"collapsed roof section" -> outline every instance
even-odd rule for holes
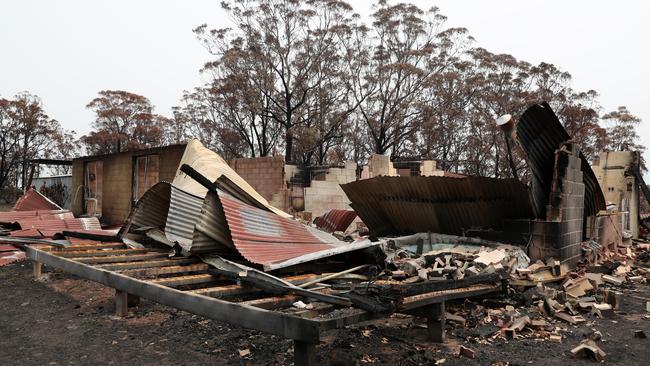
[[[158,183],[145,193],[136,205],[120,235],[124,238],[136,238],[141,235],[172,246],[177,244],[192,254],[216,254],[229,259],[244,259],[251,263],[261,265],[266,270],[277,269],[337,254],[364,248],[373,245],[367,240],[353,244],[340,241],[333,236],[302,224],[283,211],[271,206],[215,153],[202,146],[198,141],[194,140],[188,144],[173,183]]]
[[[342,185],[343,189],[351,201],[351,205],[370,230],[371,235],[375,236],[431,232],[455,235],[462,235],[464,230],[474,227],[494,228],[499,227],[504,219],[532,217],[533,213],[527,189],[523,183],[513,179],[499,179],[483,177],[452,178],[446,177],[387,177],[381,176]]]
[[[516,138],[527,156],[528,164],[533,176],[531,194],[536,218],[546,218],[546,207],[549,203],[555,166],[555,151],[564,143],[570,140],[571,138],[560,122],[558,118],[546,101],[529,107],[519,119],[516,125]],[[582,153],[580,153],[581,167],[585,189],[584,201],[585,217],[595,215],[598,211],[606,209],[604,196],[597,179],[590,165]]]

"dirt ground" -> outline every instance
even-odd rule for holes
[[[23,262],[0,268],[0,365],[206,365],[288,365],[292,363],[292,342],[282,338],[213,321],[144,300],[126,319],[113,317],[113,291],[98,284],[44,268],[46,275],[38,281],[31,278],[31,263]],[[591,319],[576,328],[559,322],[555,325],[567,328],[562,344],[529,338],[508,341],[498,338],[485,345],[466,341],[456,336],[464,331],[448,323],[448,340],[443,346],[424,341],[424,328],[412,317],[395,316],[387,320],[366,323],[328,334],[318,347],[319,363],[325,365],[430,365],[445,359],[444,365],[593,365],[595,361],[571,359],[569,350],[597,330],[603,334],[598,344],[607,354],[604,363],[614,365],[647,365],[650,340],[634,338],[633,330],[642,330],[650,336],[650,321],[646,316],[644,299],[650,298],[650,286],[642,285],[635,290],[627,291],[622,309],[611,319]],[[453,353],[460,343],[476,351],[476,358],[456,357]]]

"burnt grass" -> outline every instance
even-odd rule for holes
[[[44,265],[44,279],[34,280],[31,275],[31,262],[22,262],[0,268],[0,365],[257,365],[288,365],[293,363],[292,341],[283,338],[210,320],[145,300],[125,318],[113,317],[113,290],[98,284],[52,270]],[[496,338],[488,343],[462,339],[455,334],[462,333],[458,326],[447,323],[447,341],[443,345],[427,342],[419,319],[401,316],[361,324],[326,334],[318,348],[318,363],[325,365],[431,365],[444,358],[444,365],[588,365],[596,361],[571,358],[569,350],[597,330],[603,334],[598,344],[607,354],[604,363],[614,365],[648,365],[650,339],[635,338],[633,330],[642,330],[650,336],[650,321],[645,317],[645,299],[650,298],[650,285],[638,285],[632,290],[627,290],[622,307],[612,319],[596,319],[586,316],[588,321],[576,327],[559,322],[555,325],[566,328],[562,343],[530,338],[511,340]],[[457,357],[453,354],[460,343],[475,351],[476,358]],[[250,351],[242,357],[240,351]]]

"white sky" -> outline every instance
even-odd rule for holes
[[[83,134],[89,131],[93,116],[84,106],[102,89],[117,89],[131,91],[148,97],[156,107],[158,113],[169,115],[173,105],[177,104],[182,92],[202,83],[198,70],[210,57],[195,38],[192,29],[203,23],[216,27],[228,26],[228,19],[219,7],[219,0],[172,1],[168,0],[120,0],[104,1],[62,0],[55,1],[39,0],[0,0],[0,96],[7,98],[25,89],[42,97],[47,113],[68,128]],[[467,26],[479,46],[498,53],[507,53],[532,63],[549,62],[572,74],[574,88],[578,90],[595,89],[601,94],[601,103],[608,112],[623,104],[644,120],[639,133],[644,144],[650,148],[650,73],[647,66],[650,53],[650,24],[647,20],[650,4],[644,1],[564,0],[494,0],[490,1],[452,0],[426,1],[410,1],[423,8],[438,6],[449,19],[448,26]],[[358,13],[367,14],[371,2],[349,1]],[[650,161],[650,153],[646,153],[646,161]]]

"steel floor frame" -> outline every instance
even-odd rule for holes
[[[208,265],[193,257],[173,259],[168,258],[166,250],[146,249],[130,249],[121,243],[90,243],[74,244],[62,248],[36,244],[26,246],[27,257],[34,262],[34,277],[40,277],[43,264],[116,289],[116,315],[125,316],[130,302],[145,298],[155,302],[219,321],[284,337],[294,341],[294,363],[298,366],[316,364],[316,347],[324,332],[360,322],[383,317],[357,308],[348,308],[342,316],[330,317],[322,316],[341,307],[322,303],[317,308],[290,313],[277,311],[290,306],[303,297],[295,295],[272,296],[254,287],[231,284],[214,284],[222,280],[207,272]],[[444,342],[444,301],[501,291],[501,285],[480,284],[460,289],[435,291],[405,298],[400,312],[419,315],[428,318],[429,337],[433,341]],[[316,274],[283,277],[283,279],[297,284],[318,278]],[[255,299],[235,302],[222,299],[242,295],[253,295]],[[188,285],[195,287],[185,290],[174,288]]]

